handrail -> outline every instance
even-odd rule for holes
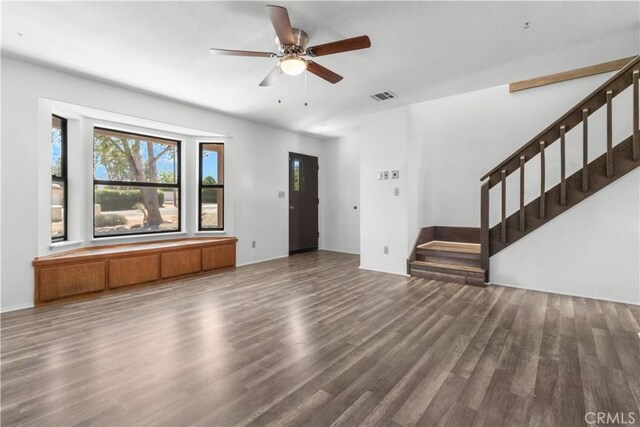
[[[639,55],[622,69],[562,116],[482,177],[480,182],[489,178],[488,186],[491,188],[502,181],[502,171],[506,171],[507,176],[520,168],[520,156],[525,156],[525,162],[539,154],[539,144],[543,140],[546,148],[560,138],[560,127],[564,125],[564,131],[567,132],[578,124],[582,122],[584,109],[591,115],[606,103],[606,94],[609,90],[613,98],[632,84],[632,72],[635,66],[640,64],[640,57]]]

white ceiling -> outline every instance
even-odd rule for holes
[[[620,2],[276,2],[288,8],[293,26],[304,29],[310,36],[312,45],[368,33],[373,44],[370,49],[317,58],[317,62],[344,76],[344,80],[334,86],[309,74],[306,99],[304,95],[304,77],[284,77],[276,86],[267,88],[257,86],[275,64],[277,59],[210,56],[208,47],[274,51],[274,34],[265,8],[266,2],[2,2],[2,53],[38,62],[282,128],[326,136],[336,136],[362,114],[629,56],[640,53],[640,2]],[[389,89],[400,98],[377,103],[368,96]],[[527,20],[531,28],[522,28]]]

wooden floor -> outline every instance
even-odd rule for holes
[[[338,425],[511,426],[530,425],[583,426],[585,412],[635,412],[636,424],[640,419],[639,308],[634,306],[493,286],[481,288],[360,270],[356,256],[321,251],[244,267],[234,271],[65,305],[2,314],[1,425],[282,425],[317,426]]]

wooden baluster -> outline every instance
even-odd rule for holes
[[[633,75],[633,143],[633,160],[638,160],[640,157],[640,127],[639,96],[639,86],[640,70],[634,70]]]
[[[541,175],[540,197],[539,200],[539,213],[540,219],[544,219],[545,215],[545,193],[546,195],[545,188],[545,142],[541,140],[540,145],[540,153]]]
[[[562,207],[566,205],[566,162],[565,139],[566,128],[563,124],[560,128],[560,139],[561,161],[561,171],[560,194],[560,203]]]
[[[584,108],[582,113],[583,129],[583,156],[582,179],[582,191],[584,192],[588,191],[588,108]]]
[[[610,178],[613,174],[613,161],[612,128],[612,104],[613,92],[610,90],[606,92],[607,118],[607,142],[606,165],[606,176]]]
[[[490,264],[489,259],[490,255],[489,214],[489,184],[490,176],[481,184],[481,228],[480,232],[481,254],[481,266],[485,271],[485,282],[489,283],[489,270]]]
[[[525,202],[525,180],[524,182],[525,174],[525,156],[521,156],[520,159],[520,202],[519,223],[519,227],[520,231],[525,231],[525,208],[524,210]]]
[[[504,168],[501,172],[501,239],[504,244],[507,240],[506,236],[507,232],[506,225],[507,225],[506,218],[506,180],[507,172]]]

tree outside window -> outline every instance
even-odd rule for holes
[[[96,237],[105,236],[167,232],[180,230],[180,174],[179,165],[180,145],[179,141],[100,128],[95,128],[94,133],[94,233]]]

